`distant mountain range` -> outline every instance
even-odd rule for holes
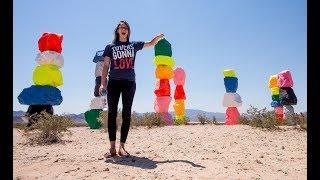
[[[23,123],[24,122],[21,117],[22,116],[26,113],[23,111],[13,111],[13,123]]]
[[[215,117],[217,121],[224,122],[225,120],[225,113],[215,112],[209,112],[196,109],[186,109],[186,116],[189,117],[191,121],[197,121],[197,116],[200,114],[202,114],[211,119],[214,117]],[[81,114],[66,114],[66,116],[67,116],[74,120],[75,122],[80,123],[86,123],[84,113],[79,113]],[[21,116],[22,116],[26,113],[23,111],[13,111],[13,123],[23,123]],[[174,116],[174,112],[168,112],[173,116]],[[143,115],[145,113],[136,113],[139,115]]]
[[[211,118],[215,117],[217,121],[225,121],[225,113],[215,112],[210,112],[194,109],[186,109],[186,116],[187,116],[192,120],[196,121],[197,119],[198,114],[202,114],[209,118],[209,119],[213,119]],[[169,112],[173,115],[174,115],[174,112]]]
[[[79,113],[81,114],[66,114],[66,116],[70,117],[72,119],[77,123],[86,123],[85,120],[85,118],[84,113]],[[23,111],[13,111],[13,123],[22,123],[24,122],[21,117],[26,113]]]

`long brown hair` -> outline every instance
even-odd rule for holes
[[[114,36],[113,43],[117,42],[118,40],[119,42],[119,35],[117,31],[119,27],[121,24],[125,24],[128,28],[128,31],[127,42],[129,42],[131,30],[130,31],[130,27],[127,21],[123,20],[120,20],[118,24],[114,30]]]

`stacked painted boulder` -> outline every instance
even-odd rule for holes
[[[62,48],[63,35],[56,33],[44,32],[38,41],[38,47],[40,51],[36,57],[37,66],[33,69],[33,83],[35,84],[30,87],[26,88],[19,94],[18,98],[19,104],[29,105],[27,113],[29,115],[43,111],[43,110],[53,115],[53,110],[52,106],[61,104],[63,100],[61,92],[57,87],[63,85],[63,80],[61,70],[59,69],[63,67],[64,61],[62,54],[61,56]]]
[[[226,118],[225,123],[227,125],[232,125],[239,124],[238,120],[240,116],[240,114],[237,108],[241,106],[242,104],[242,100],[239,94],[236,93],[236,92],[238,88],[238,79],[236,76],[236,72],[232,69],[227,69],[223,71],[224,77],[224,83],[226,91],[224,95],[222,105],[225,107],[227,107],[225,117]]]
[[[275,75],[271,75],[269,78],[269,81],[268,86],[270,89],[272,97],[271,107],[273,107],[275,112],[275,114],[278,120],[281,121],[284,119],[283,110],[283,106],[280,101],[279,93],[278,80],[278,76],[276,73]]]
[[[276,116],[279,121],[283,121],[286,117],[286,116],[294,114],[294,109],[292,105],[296,105],[297,103],[297,99],[295,94],[292,88],[293,86],[293,82],[291,74],[289,70],[284,70],[275,75],[270,76],[269,81],[269,87],[271,91],[272,97],[271,107],[273,107],[275,111]]]
[[[185,77],[186,77],[185,72],[181,67],[179,67],[174,70],[174,84],[176,85],[175,89],[174,96],[175,101],[173,106],[175,111],[175,120],[177,124],[184,124],[185,116],[185,104],[186,96],[184,91]]]
[[[85,111],[85,119],[91,129],[97,129],[101,127],[102,125],[100,121],[98,120],[100,116],[100,112],[102,112],[106,105],[106,100],[107,102],[106,96],[100,96],[99,93],[99,88],[101,84],[101,80],[103,67],[103,61],[104,59],[102,55],[103,55],[104,50],[99,50],[101,51],[97,51],[93,59],[93,62],[96,63],[95,70],[95,79],[94,96],[95,96],[91,101],[90,106],[90,110]]]
[[[157,79],[156,86],[154,93],[156,97],[154,104],[154,110],[157,112],[162,114],[164,122],[167,126],[172,124],[172,118],[168,111],[171,100],[171,93],[170,84],[169,80],[173,78],[174,73],[173,72],[173,68],[175,63],[173,58],[172,57],[172,52],[171,45],[165,38],[161,38],[154,47],[155,53],[154,63],[156,66],[155,75]]]

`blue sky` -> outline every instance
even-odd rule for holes
[[[291,71],[294,82],[294,90],[298,99],[298,103],[295,107],[296,112],[307,111],[307,19],[306,1],[300,0],[191,0],[180,1],[160,0],[115,1],[93,0],[88,1],[80,0],[61,0],[51,1],[47,0],[37,1],[14,0],[13,9],[13,110],[26,110],[28,106],[19,104],[17,97],[23,89],[32,85],[32,72],[36,65],[35,58],[39,51],[37,41],[43,32],[56,32],[64,35],[62,55],[66,61],[62,70],[64,85],[57,87],[62,91],[63,100],[62,104],[54,107],[55,113],[81,113],[88,110],[92,98],[95,78],[94,73],[95,65],[92,61],[95,52],[104,48],[113,38],[113,31],[119,20],[124,19],[128,21],[131,27],[131,41],[149,41],[158,33],[164,33],[166,38],[172,45],[173,57],[176,61],[176,66],[184,68],[187,76],[184,88],[187,96],[186,108],[191,108],[214,112],[226,112],[221,102],[225,92],[222,69],[232,68],[236,70],[239,81],[238,93],[242,97],[243,106],[239,108],[239,112],[245,112],[250,104],[260,108],[267,107],[270,111],[271,94],[267,84],[269,76],[286,69]],[[138,112],[148,112],[153,111],[153,104],[155,97],[153,93],[156,81],[154,73],[155,67],[153,63],[154,51],[153,47],[138,52],[135,65],[137,88],[132,109]],[[171,81],[172,95],[174,91],[174,85]],[[174,109],[171,102],[170,110]]]

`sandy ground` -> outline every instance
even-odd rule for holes
[[[63,144],[58,144],[43,146],[33,146],[25,144],[25,139],[17,129],[13,129],[13,171],[14,179],[116,179],[300,179],[307,179],[307,132],[290,129],[272,132],[241,125],[234,126],[216,125],[191,125],[187,126],[171,126],[149,129],[145,127],[141,127],[130,130],[126,147],[133,157],[104,159],[103,155],[108,148],[107,134],[102,130],[94,130],[84,127],[71,128],[73,135],[63,137],[68,141]]]

